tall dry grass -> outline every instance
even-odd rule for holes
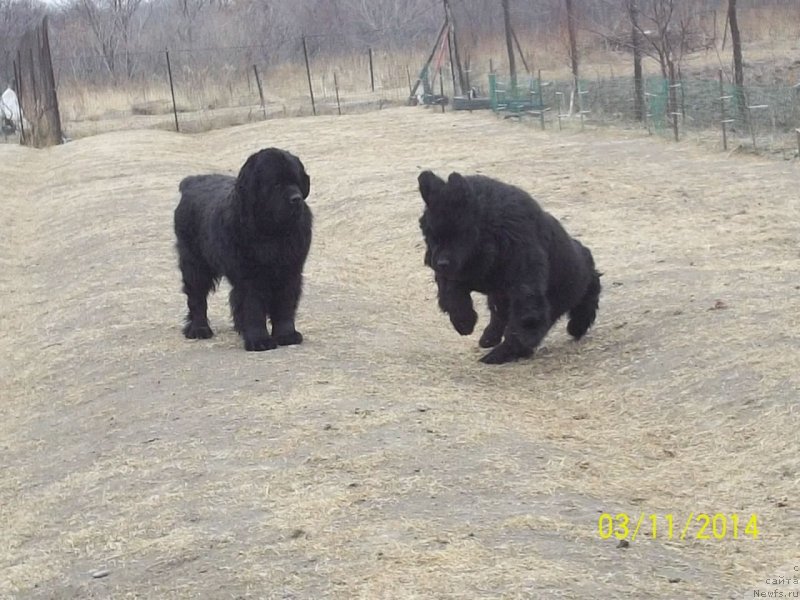
[[[173,55],[173,78],[176,109],[181,113],[198,113],[198,120],[217,121],[217,126],[249,121],[260,116],[305,114],[311,110],[307,75],[302,55],[292,61],[277,65],[258,65],[266,105],[263,110],[252,66],[243,51],[239,60],[231,60],[223,67],[198,66],[187,52]],[[335,112],[337,88],[340,101],[351,112],[365,106],[381,106],[405,101],[430,51],[431,47],[417,46],[401,52],[373,51],[374,92],[371,85],[368,53],[363,48],[344,55],[315,55],[310,60],[311,81],[319,113]],[[109,122],[121,119],[144,121],[135,117],[169,116],[173,109],[166,67],[144,77],[122,83],[85,83],[74,69],[59,79],[59,95],[62,118],[68,130],[117,128]],[[745,60],[785,61],[798,44],[800,36],[800,8],[788,5],[763,7],[741,11],[740,25],[745,43]],[[567,44],[563,32],[556,30],[544,34],[520,32],[519,37],[525,61],[517,60],[518,71],[525,77],[525,62],[534,75],[540,69],[551,79],[568,78],[570,74]],[[580,38],[581,70],[585,77],[598,79],[623,75],[631,69],[630,55],[609,49],[605,40],[586,23]],[[462,61],[469,65],[468,76],[472,85],[485,92],[490,67],[507,72],[508,64],[505,40],[501,35],[476,39],[462,39]],[[726,68],[729,62],[730,44],[721,49],[725,20],[725,12],[721,11],[705,20],[705,27],[717,33],[716,50],[687,57],[686,64],[689,69],[710,65]],[[445,92],[451,93],[451,75],[445,64]],[[646,60],[645,70],[656,73],[656,61]],[[226,109],[227,113],[212,118],[207,113]]]

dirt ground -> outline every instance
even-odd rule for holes
[[[113,132],[43,151],[0,145],[2,201],[0,248],[0,467],[0,598],[235,598],[316,599],[751,598],[767,578],[800,571],[800,301],[800,169],[797,164],[707,152],[696,146],[610,132],[547,132],[485,114],[440,113],[419,108],[400,108],[354,116],[281,119],[192,136],[160,131]],[[559,323],[534,359],[497,367],[480,364],[477,339],[486,310],[473,337],[460,338],[436,307],[432,275],[424,266],[416,175],[425,169],[489,174],[524,187],[593,250],[605,286],[597,325],[581,343],[572,343]],[[311,176],[315,233],[297,327],[307,336],[303,346],[247,354],[231,327],[225,286],[211,299],[210,314],[217,336],[211,341],[186,341],[179,333],[184,310],[171,229],[179,179],[194,172],[235,172],[248,154],[271,144],[300,154]],[[643,528],[627,548],[598,534],[601,514],[645,515]],[[679,539],[689,514],[739,514],[738,539],[733,539],[732,519],[718,540],[694,520]],[[751,514],[758,515],[758,538],[743,532]],[[674,515],[673,539],[667,534],[666,514]],[[651,513],[658,519],[655,540],[649,526]]]

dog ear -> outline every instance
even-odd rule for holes
[[[256,184],[255,179],[255,175],[257,171],[256,164],[259,157],[259,153],[251,154],[240,169],[236,181],[236,186],[237,192],[241,195],[247,195],[250,190],[253,190]]]
[[[460,198],[464,198],[470,195],[471,189],[469,184],[465,178],[460,173],[452,172],[448,178],[448,188]]]
[[[310,178],[307,173],[301,160],[296,156],[290,155],[294,162],[299,174],[299,185],[303,198],[306,199],[310,193]]]
[[[418,177],[419,190],[425,204],[429,204],[435,195],[441,192],[445,185],[445,182],[431,171],[427,170],[420,173]]]

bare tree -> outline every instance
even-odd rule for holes
[[[46,15],[46,6],[33,0],[0,0],[0,86],[11,84],[13,77],[13,64],[19,42],[23,34]]]
[[[679,79],[678,75],[685,52],[694,49],[689,39],[698,38],[697,6],[692,4],[692,0],[648,0],[648,10],[642,10],[640,5],[637,12],[638,22],[631,25],[641,34],[644,41],[643,51],[658,61],[663,78],[667,81],[668,89],[667,114],[671,119],[675,140],[679,139],[678,122],[678,93]]]
[[[736,0],[728,0],[728,9],[727,14],[730,28],[733,58],[735,93],[739,110],[745,116],[744,81],[742,52],[740,32],[738,22],[736,4]]]
[[[573,99],[579,92],[579,61],[577,45],[577,28],[573,0],[565,0],[568,38],[569,42],[569,56],[573,80]],[[574,103],[571,99],[570,105],[571,109]]]
[[[134,17],[143,0],[80,0],[83,13],[94,35],[96,46],[102,57],[106,67],[111,75],[116,75],[118,70],[117,58],[120,52],[123,56],[126,74],[130,76],[133,67],[131,49]]]
[[[634,71],[634,113],[636,120],[643,121],[645,117],[644,110],[644,87],[642,63],[642,43],[641,34],[639,28],[639,14],[638,0],[627,0],[627,6],[631,27],[631,46],[633,55]]]
[[[357,26],[366,31],[382,31],[391,29],[400,30],[407,30],[409,34],[413,28],[417,27],[420,17],[432,8],[431,0],[405,0],[401,3],[394,0],[341,0],[341,7],[343,12],[355,20]]]
[[[510,12],[509,0],[502,0],[502,5],[504,18],[505,34],[509,64],[510,78],[510,83],[512,90],[516,90],[517,84],[515,58],[513,42],[513,37]]]
[[[179,38],[188,48],[192,48],[194,40],[194,30],[197,22],[203,10],[210,4],[211,0],[177,0],[178,5],[182,21],[182,26],[178,28],[178,34]]]
[[[450,23],[449,36],[449,43],[455,59],[455,70],[458,77],[458,82],[459,88],[462,94],[468,94],[468,87],[462,66],[458,40],[456,23],[454,14],[449,4],[448,0],[443,0],[445,16],[446,20]]]

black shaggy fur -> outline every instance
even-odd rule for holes
[[[295,316],[302,290],[302,273],[312,238],[312,214],[305,201],[310,192],[310,180],[301,161],[294,155],[281,149],[267,148],[249,156],[236,177],[218,174],[188,176],[179,185],[181,198],[174,215],[179,261],[189,311],[183,333],[188,338],[210,338],[214,334],[207,319],[207,296],[224,276],[231,284],[230,302],[235,328],[243,338],[246,351],[270,350],[279,345],[300,344],[304,338],[295,328]],[[266,330],[267,315],[271,321],[272,335]]]
[[[484,176],[464,176],[453,172],[446,182],[428,170],[418,176],[419,189],[426,206],[419,223],[426,243],[425,264],[434,270],[440,309],[448,314],[455,329],[461,335],[471,335],[478,319],[469,292],[476,291],[487,295],[491,318],[479,341],[481,347],[493,349],[480,359],[484,363],[499,364],[530,356],[559,318],[568,312],[567,332],[576,339],[580,339],[595,321],[601,286],[590,250],[570,236],[553,216],[543,210],[530,195],[518,188]]]

